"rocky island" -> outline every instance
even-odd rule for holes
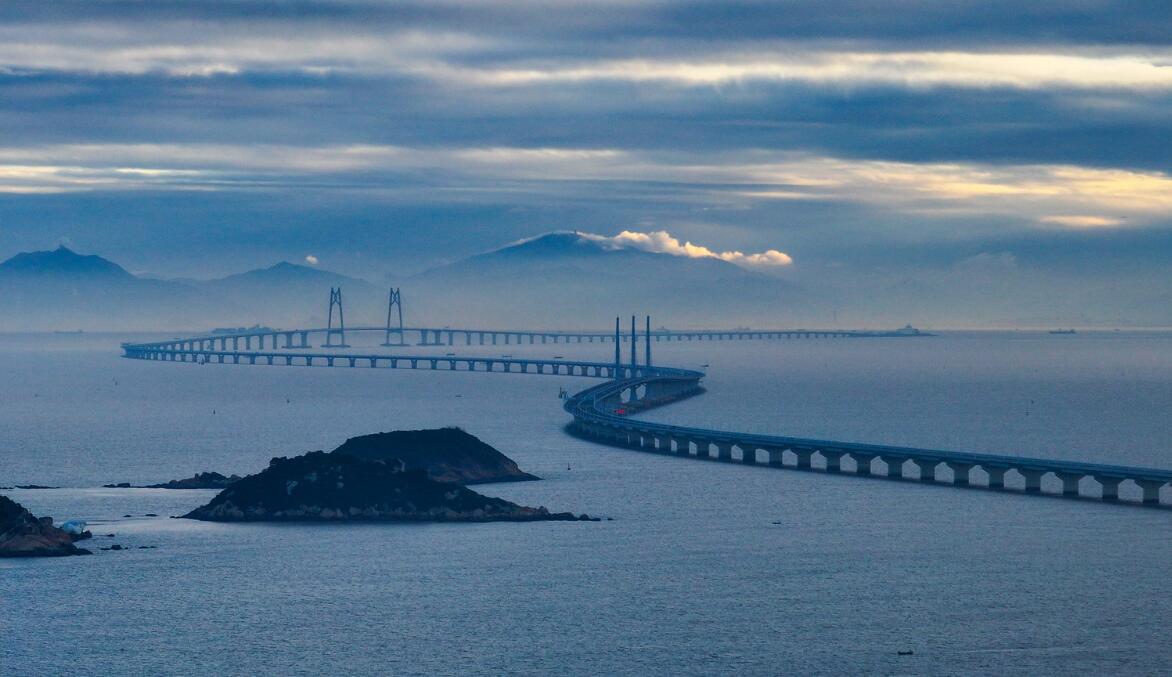
[[[75,546],[74,541],[89,536],[88,532],[72,534],[54,525],[51,517],[38,518],[19,504],[4,496],[0,496],[0,557],[26,557],[49,556],[86,555],[91,552]]]
[[[464,484],[516,481],[527,481],[541,479],[521,470],[515,462],[496,449],[460,428],[447,427],[436,429],[394,431],[353,437],[337,448],[334,452],[371,460],[401,460],[408,469],[424,470],[430,478],[437,481]]]
[[[448,428],[383,432],[350,438],[333,452],[368,460],[401,461],[408,470],[422,470],[434,481],[464,485],[484,483],[537,480],[541,478],[522,471],[514,461],[483,441],[459,428]],[[128,482],[102,485],[105,488],[219,489],[223,489],[242,479],[237,475],[226,476],[217,472],[200,472],[191,477],[159,484],[135,485]]]
[[[400,459],[367,459],[337,452],[317,452],[291,458],[274,458],[265,470],[235,482],[205,505],[182,517],[210,521],[498,521],[586,520],[590,518],[569,513],[550,513],[547,509],[521,506],[502,499],[483,496],[462,486],[433,480],[424,470],[408,468]]]

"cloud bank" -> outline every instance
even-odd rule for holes
[[[823,302],[843,309],[853,299],[870,308],[940,304],[949,308],[1010,306],[1031,295],[1041,308],[1058,295],[1087,299],[1089,313],[1154,316],[1172,307],[1172,115],[1172,3],[1148,1],[901,0],[898,6],[858,0],[761,2],[606,0],[603,7],[569,2],[440,0],[288,0],[270,4],[231,0],[57,0],[0,2],[0,257],[51,245],[45,233],[60,233],[134,268],[200,278],[312,255],[357,276],[406,275],[557,227],[613,235],[614,224],[661,224],[607,238],[611,245],[719,259],[785,275],[809,290],[838,289]],[[985,300],[962,282],[948,295],[906,277],[932,270],[948,280],[1010,278],[987,270],[1014,270],[1013,287],[994,287]]]
[[[688,241],[682,242],[665,230],[646,232],[624,230],[617,235],[610,237],[593,234],[581,234],[589,239],[617,248],[632,248],[650,252],[692,258],[715,258],[747,268],[777,268],[791,265],[794,261],[788,254],[774,249],[748,254],[734,250],[718,252],[701,245],[696,245]]]

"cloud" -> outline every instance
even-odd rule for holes
[[[587,238],[618,248],[633,248],[651,252],[693,258],[717,258],[747,268],[769,268],[792,265],[793,261],[789,255],[773,248],[763,252],[747,254],[739,251],[730,251],[716,252],[704,246],[692,244],[689,240],[682,242],[665,230],[642,232],[625,230],[612,237],[590,234],[583,234]]]
[[[1039,222],[1078,229],[1095,228],[1111,228],[1123,225],[1124,219],[1099,216],[1083,215],[1048,215],[1040,218]]]
[[[711,54],[704,58],[601,60],[572,64],[536,65],[532,67],[462,67],[433,64],[416,68],[416,72],[434,78],[484,86],[517,86],[564,82],[617,81],[636,83],[665,83],[683,86],[714,86],[761,81],[794,81],[834,85],[880,85],[915,88],[949,87],[1042,89],[1049,88],[1127,90],[1172,90],[1172,71],[1165,66],[1172,54],[1164,51],[1154,54],[915,52],[846,52],[805,50],[795,53],[738,55]]]
[[[449,200],[496,204],[505,199],[516,205],[559,199],[596,200],[601,185],[615,198],[620,192],[640,201],[668,201],[677,205],[750,205],[784,201],[861,204],[915,217],[993,217],[1018,224],[1076,229],[1119,227],[1140,228],[1165,222],[1172,213],[1172,176],[1162,172],[1057,164],[899,162],[756,150],[712,154],[701,150],[649,151],[614,148],[451,147],[356,144],[310,146],[241,144],[67,144],[0,148],[0,193],[151,191],[287,191],[311,188],[315,191],[367,191],[370,195],[410,201],[421,186],[444,191]],[[758,266],[786,265],[782,254],[715,252],[687,243],[670,242],[655,234],[633,234],[631,244],[689,255],[688,251]]]
[[[989,272],[996,273],[1005,272],[1016,269],[1018,264],[1016,255],[1011,252],[983,252],[957,262],[955,266],[957,269],[978,272]]]
[[[311,254],[305,256],[304,259],[307,264],[311,266],[319,266],[319,259],[315,256]]]

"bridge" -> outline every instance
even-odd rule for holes
[[[1120,486],[1128,483],[1138,488],[1142,506],[1161,506],[1161,490],[1172,482],[1171,470],[1028,457],[869,444],[724,431],[642,421],[632,415],[702,393],[703,372],[650,365],[651,342],[675,333],[645,331],[646,357],[643,365],[636,362],[636,330],[625,336],[617,328],[613,334],[552,332],[416,328],[409,331],[454,333],[446,336],[449,346],[453,336],[487,336],[528,337],[532,344],[543,338],[590,337],[615,343],[615,361],[606,362],[499,356],[407,354],[334,350],[346,342],[335,342],[334,329],[259,330],[122,344],[124,358],[192,363],[404,369],[579,376],[606,380],[565,399],[564,408],[573,418],[569,428],[574,434],[607,445],[699,460],[731,462],[764,467],[813,471],[1015,492],[1005,479],[1011,476],[1029,494],[1090,498],[1135,505],[1135,501],[1120,501]],[[1061,485],[1060,493],[1044,491],[1043,479],[1052,475]],[[315,352],[308,339],[318,333],[326,340]],[[622,361],[620,343],[630,343],[630,362]],[[736,332],[698,332],[695,336],[735,336]],[[345,329],[346,332],[387,331],[385,327]],[[984,483],[977,482],[976,468],[984,475]]]
[[[440,327],[406,327],[389,329],[381,326],[345,327],[344,333],[378,333],[386,335],[386,346],[410,345],[406,338],[414,336],[416,345],[426,346],[521,345],[585,343],[612,343],[616,341],[615,333],[602,331],[566,331],[511,329],[479,329]],[[258,328],[239,331],[210,333],[193,337],[169,339],[152,344],[176,349],[233,351],[271,348],[287,350],[311,349],[316,337],[320,337],[321,347],[345,347],[331,343],[331,334],[338,335],[339,329],[328,328],[284,329]],[[920,332],[913,333],[852,330],[762,329],[704,330],[661,330],[651,330],[650,337],[654,341],[711,341],[898,337],[909,336],[931,336]],[[620,332],[616,340],[628,344],[631,335]]]

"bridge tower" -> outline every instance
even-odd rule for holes
[[[631,321],[631,328],[630,363],[632,371],[632,377],[634,376],[634,372],[637,367],[637,341],[636,320],[636,316],[632,314]]]
[[[343,308],[342,291],[341,287],[335,288],[331,287],[330,293],[326,340],[322,347],[339,348],[349,347],[345,341],[344,317]],[[338,324],[337,328],[334,327],[334,315],[335,307],[337,308]],[[338,342],[334,341],[337,336]]]
[[[403,314],[400,289],[392,287],[389,292],[386,322],[385,339],[382,346],[405,346],[403,324]],[[393,310],[397,310],[397,328],[393,328],[392,324]],[[391,337],[392,333],[397,333],[398,337],[398,343],[391,343]]]
[[[651,327],[650,316],[646,315],[645,336],[645,366],[650,367],[652,363],[651,356]]]
[[[620,324],[620,318],[616,316],[615,327],[615,334],[614,339],[615,345],[614,376],[616,380],[620,379],[621,359],[621,347]]]

